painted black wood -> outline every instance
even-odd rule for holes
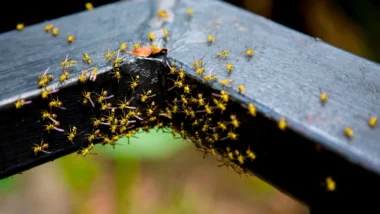
[[[194,58],[204,57],[208,69],[213,69],[213,74],[218,75],[220,80],[230,78],[234,80],[229,91],[234,101],[232,109],[242,115],[240,104],[254,103],[260,113],[256,119],[244,119],[244,135],[239,142],[248,141],[258,152],[257,160],[243,166],[274,185],[321,213],[331,209],[343,210],[371,206],[374,199],[370,195],[379,191],[380,155],[380,131],[379,126],[372,129],[367,124],[368,116],[379,114],[380,69],[379,65],[331,46],[321,41],[286,28],[261,17],[218,1],[175,1],[165,0],[154,4],[150,1],[121,2],[51,21],[60,28],[60,34],[56,39],[43,31],[44,23],[31,26],[20,32],[13,31],[1,34],[0,77],[1,86],[0,95],[0,179],[78,150],[84,143],[71,144],[56,135],[57,142],[50,144],[52,153],[35,156],[31,151],[32,144],[40,142],[42,136],[40,110],[45,104],[39,98],[40,89],[36,87],[38,77],[47,67],[51,67],[50,72],[58,77],[61,71],[59,63],[65,59],[66,53],[79,62],[83,52],[91,53],[95,63],[100,69],[99,84],[91,88],[98,91],[102,88],[106,88],[116,95],[127,91],[124,80],[118,83],[106,75],[112,68],[104,59],[105,49],[115,50],[119,45],[118,41],[145,41],[149,31],[159,33],[162,27],[168,28],[172,38],[164,44],[169,50],[168,59],[182,64],[189,76],[209,90],[208,85],[215,90],[223,89],[218,83],[204,84],[190,67]],[[80,118],[92,115],[91,109],[73,107],[78,104],[81,88],[72,81],[68,84],[60,85],[59,98],[66,103],[67,110],[59,113],[69,121],[74,121],[82,130],[90,127]],[[127,55],[122,71],[123,75],[142,73],[148,81],[155,76],[159,80],[166,69],[165,58],[137,60]],[[165,84],[161,81],[151,81],[150,86],[157,89],[157,102],[165,102]],[[337,191],[327,192],[321,183],[328,176],[332,176],[337,182]],[[12,107],[19,96],[33,102],[19,111]],[[166,22],[158,19],[155,12],[159,9],[166,9],[170,17]],[[287,117],[288,130],[283,132],[278,129],[276,123],[282,117]],[[245,46],[255,48],[255,56],[250,60],[244,57]],[[228,49],[230,53],[227,60],[217,59],[216,54],[221,49]],[[329,101],[322,106],[319,99],[320,90],[329,93]],[[344,127],[353,127],[354,137],[350,140],[343,135]],[[215,34],[215,45],[206,45],[206,34]],[[227,62],[234,63],[236,69],[229,75],[224,68]],[[74,34],[77,40],[72,44],[68,44],[65,39],[66,34]],[[244,84],[247,90],[242,94],[236,93],[237,84]],[[80,73],[81,64],[73,70],[71,77],[75,79]],[[193,7],[194,15],[189,18],[185,12],[187,7]],[[317,151],[316,146],[322,146],[322,151]],[[57,80],[52,85],[59,86]]]

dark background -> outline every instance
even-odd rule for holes
[[[288,213],[301,214],[308,213],[306,207],[293,200],[256,178],[240,177],[227,168],[214,167],[219,164],[212,158],[202,159],[203,154],[199,154],[189,143],[191,148],[166,159],[158,161],[151,161],[152,157],[148,156],[150,162],[132,159],[138,151],[155,151],[161,155],[162,151],[158,149],[172,140],[171,134],[166,138],[154,131],[148,135],[139,137],[139,142],[148,142],[146,147],[132,147],[133,144],[116,149],[99,148],[99,156],[82,158],[73,154],[25,172],[22,176],[15,176],[0,182],[0,213],[27,213],[50,214],[53,207],[55,213],[118,213],[115,211],[141,211],[142,200],[147,213],[154,211],[158,213],[199,213],[195,208],[205,211],[213,210],[217,213],[250,213],[271,214]],[[380,26],[379,1],[370,0],[230,0],[228,2],[266,17],[296,30],[321,39],[333,45],[380,63]],[[2,4],[0,15],[1,19],[0,32],[14,30],[18,22],[25,23],[26,26],[85,10],[85,1],[57,1],[48,2],[36,1],[11,1]],[[92,2],[95,7],[116,1],[94,0]],[[170,145],[187,145],[176,142]]]
[[[380,43],[378,38],[380,38],[380,1],[374,0],[227,0],[227,2],[254,12],[269,18],[276,22],[312,36],[318,37],[327,42],[341,48],[374,61],[380,62]],[[1,6],[1,25],[0,32],[3,32],[15,29],[16,23],[25,23],[26,26],[85,10],[85,0],[67,1],[60,1],[10,1]],[[96,7],[117,1],[114,0],[92,0],[91,3]]]

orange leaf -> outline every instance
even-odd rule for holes
[[[151,55],[153,51],[152,52],[152,48],[145,46],[142,47],[136,50],[129,52],[128,52],[129,54],[138,56],[147,57]]]

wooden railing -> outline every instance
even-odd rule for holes
[[[380,112],[379,97],[380,69],[379,65],[331,46],[318,39],[301,34],[256,15],[219,1],[167,1],[154,4],[150,1],[120,2],[28,27],[21,31],[11,31],[0,35],[1,52],[0,63],[0,178],[7,177],[74,152],[84,155],[91,150],[93,143],[114,144],[118,138],[133,135],[134,130],[143,129],[169,127],[177,132],[176,136],[191,139],[199,150],[208,153],[218,153],[217,157],[223,164],[233,168],[239,173],[253,173],[309,206],[312,212],[325,212],[373,208],[376,202],[373,196],[379,191],[380,153],[380,127],[369,123],[370,118],[373,123]],[[38,87],[39,78],[48,67],[47,75],[54,75],[54,79],[45,87]],[[59,34],[55,37],[44,31],[44,26],[50,23],[59,28]],[[168,49],[167,54],[160,49],[146,57],[140,57],[152,48],[152,43]],[[78,81],[85,69],[89,71],[85,84]],[[147,47],[133,52],[133,45],[136,41]],[[68,55],[67,61],[76,60],[77,64],[60,66]],[[89,53],[92,59],[91,65],[83,59],[83,53]],[[121,110],[119,104],[130,100],[129,108]],[[75,35],[73,43],[66,42],[66,35]],[[70,72],[65,82],[60,82],[63,72]],[[42,91],[51,89],[47,99],[42,98]],[[98,100],[102,95],[102,90],[107,91],[106,101]],[[148,43],[148,35],[152,31],[155,35],[153,41]],[[127,52],[119,47],[124,42],[128,43]],[[26,102],[18,109],[15,104],[22,99]],[[83,96],[84,92],[91,92],[91,101]],[[94,127],[94,119],[102,119],[101,124]],[[163,28],[168,30],[171,38],[165,38]],[[41,151],[31,149],[46,144]],[[58,99],[63,102],[60,108],[54,101]],[[202,58],[203,65],[192,66]],[[99,68],[97,76],[91,75],[95,68]],[[248,56],[250,48],[254,50],[253,56]],[[212,42],[208,41],[209,35],[215,36]],[[48,114],[43,120],[41,110]],[[128,124],[119,121],[127,117]],[[69,140],[75,126],[77,131]],[[220,96],[222,90],[226,92],[225,97]],[[136,87],[131,87],[132,82],[138,83]],[[105,59],[108,52],[111,60]],[[157,14],[160,9],[166,13]],[[207,78],[217,76],[218,80]],[[141,113],[133,116],[133,111]]]

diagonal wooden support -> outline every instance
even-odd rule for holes
[[[88,104],[82,106],[83,90],[93,92],[94,101],[103,88],[112,96],[112,107],[125,98],[136,97],[130,105],[147,111],[147,104],[138,99],[144,93],[152,89],[154,95],[148,102],[155,101],[158,106],[154,115],[160,118],[163,124],[176,129],[183,137],[190,138],[200,150],[210,153],[215,151],[221,155],[223,164],[232,166],[237,172],[252,172],[287,193],[310,206],[314,212],[360,208],[373,208],[373,199],[369,196],[380,190],[378,179],[380,168],[379,126],[370,127],[366,121],[380,112],[379,101],[379,65],[333,47],[317,39],[303,35],[258,16],[218,1],[173,1],[165,0],[153,4],[149,1],[121,2],[51,21],[61,31],[56,39],[43,30],[45,23],[28,27],[20,32],[13,31],[0,35],[0,42],[3,48],[0,59],[0,80],[2,86],[0,100],[0,178],[4,178],[87,147],[89,143],[86,138],[93,130],[91,118],[101,117],[104,113]],[[119,47],[118,41],[142,41],[142,45],[151,45],[146,42],[149,31],[163,39],[162,28],[168,28],[171,40],[159,40],[169,51],[168,55],[154,56],[142,59],[123,53],[119,56],[125,57],[120,67],[121,78],[117,79],[111,64],[104,59],[108,47],[111,53]],[[66,131],[75,125],[79,130],[74,144],[67,141],[67,135],[53,130],[49,134],[44,129],[45,121],[41,119],[41,110],[49,110],[49,100],[42,99],[37,84],[38,77],[49,67],[55,78],[49,86],[60,90],[51,96],[61,99],[66,110],[54,110],[60,122],[60,126]],[[177,113],[173,113],[173,105],[184,106],[173,100],[184,93],[183,88],[172,88],[181,67],[187,76],[185,83],[191,86],[191,96],[196,98],[201,92],[215,113],[211,116],[206,115],[199,103],[182,109]],[[241,125],[235,130],[239,137],[234,141],[228,131],[222,132],[217,122],[229,121],[231,115],[236,115]],[[69,52],[69,58],[79,63],[70,70],[71,74],[67,82],[60,84],[59,80],[62,70],[60,64]],[[82,62],[84,68],[91,70],[95,67],[99,68],[99,73],[96,81],[78,85],[77,80],[82,70]],[[221,89],[228,92],[230,100],[225,111],[221,112],[214,101]],[[206,70],[202,77],[191,67],[194,59],[203,58]],[[49,143],[48,154],[42,153],[35,155],[32,150],[33,145],[41,143],[41,139]],[[145,113],[143,122],[135,118],[135,128],[150,127],[158,123],[145,123],[149,117]],[[206,133],[201,127],[195,128],[194,121],[200,119],[203,126],[208,117],[213,119]],[[93,65],[86,65],[81,59],[83,53],[92,53]],[[137,74],[140,78],[140,86],[133,91],[128,87]],[[14,104],[20,98],[33,101],[17,110]],[[253,104],[258,112],[255,118],[247,113],[247,104]],[[284,132],[277,127],[281,118],[286,118],[287,128]],[[167,11],[167,19],[159,19],[156,14],[159,9]],[[169,66],[173,61],[178,65],[176,74],[171,76]],[[250,58],[244,56],[246,48],[255,48],[254,56]],[[352,138],[345,137],[344,130],[347,126],[355,132]],[[228,58],[215,57],[222,49],[229,50]],[[328,191],[326,179],[330,177],[337,186]],[[206,143],[215,131],[219,139],[211,145]],[[323,105],[320,100],[320,92],[328,93],[328,101]],[[219,81],[205,81],[204,76],[209,75],[218,75]],[[72,33],[76,38],[73,44],[68,44],[65,37]],[[207,34],[216,36],[213,44],[207,45]],[[256,158],[251,162],[246,150],[254,151]],[[235,65],[232,72],[225,71],[228,63]],[[227,86],[221,86],[221,80],[234,80]],[[241,83],[246,89],[242,94],[238,93],[238,87]],[[194,13],[191,17],[186,12],[187,7],[192,7]],[[171,109],[172,116],[168,115],[166,108]],[[191,116],[190,110],[194,110],[195,117]]]

